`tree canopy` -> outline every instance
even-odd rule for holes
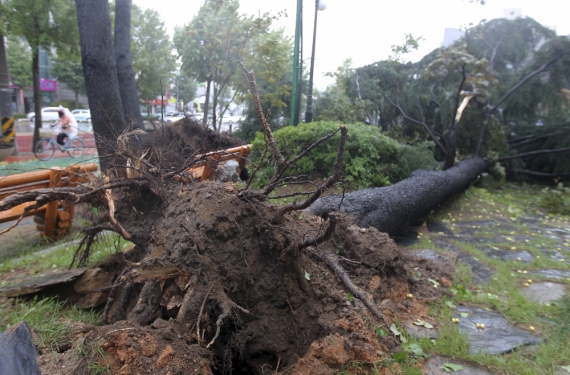
[[[529,18],[520,18],[514,20],[498,19],[483,23],[467,30],[465,36],[450,47],[436,49],[417,63],[404,63],[399,59],[390,59],[356,69],[352,75],[346,77],[348,97],[353,101],[362,98],[371,101],[378,114],[378,124],[391,134],[409,142],[421,141],[430,138],[436,143],[438,158],[444,159],[446,168],[453,165],[457,157],[461,158],[473,154],[492,156],[508,150],[507,141],[529,127],[535,129],[539,121],[546,121],[549,116],[558,120],[568,119],[568,106],[562,105],[566,98],[561,95],[561,89],[568,86],[570,67],[568,53],[570,40],[566,37],[559,37],[552,31]]]
[[[164,24],[156,10],[142,10],[133,4],[132,9],[131,36],[131,55],[139,99],[151,101],[155,99],[167,90],[166,89],[170,80],[174,75],[176,67],[176,57],[172,52],[173,46]]]
[[[209,102],[211,97],[213,102],[212,121],[215,129],[217,125],[217,103],[223,101],[220,99],[233,96],[230,89],[235,80],[238,64],[236,60],[241,60],[244,54],[258,36],[268,32],[268,27],[271,21],[269,17],[256,18],[239,14],[239,3],[235,0],[215,0],[205,2],[191,22],[184,26],[175,29],[174,42],[182,63],[182,71],[199,82],[207,82],[206,96],[204,108],[204,125],[206,124],[210,113]]]

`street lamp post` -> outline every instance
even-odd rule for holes
[[[292,83],[290,122],[290,125],[297,126],[299,119],[299,103],[300,93],[299,86],[301,73],[300,58],[300,47],[302,35],[302,6],[303,0],[297,0],[296,21],[296,26],[294,44],[293,72]]]
[[[305,122],[308,123],[312,122],[313,118],[312,101],[313,81],[314,69],[315,49],[316,41],[317,23],[317,19],[318,11],[322,11],[326,9],[326,3],[321,0],[315,0],[315,14],[313,36],[312,49],[310,70],[310,74],[308,86],[307,106],[305,116]]]

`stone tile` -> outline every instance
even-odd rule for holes
[[[477,285],[485,283],[489,281],[494,274],[494,270],[489,266],[482,263],[471,256],[467,254],[463,253],[458,253],[458,260],[467,265],[471,268],[472,275],[472,279],[473,283]]]
[[[547,282],[538,282],[530,284],[530,286],[520,290],[521,294],[523,294],[528,300],[542,304],[546,304],[561,299],[565,294],[565,289],[563,285],[555,283]]]
[[[450,374],[442,368],[445,363],[449,363],[461,365],[464,368],[452,374],[459,375],[491,375],[490,373],[482,369],[474,367],[458,361],[440,356],[434,355],[425,363],[422,369],[422,375],[439,375]]]
[[[449,251],[454,252],[460,252],[461,250],[458,246],[454,244],[444,240],[440,238],[435,238],[433,241],[434,245],[435,245],[440,249]]]
[[[421,250],[416,250],[408,251],[407,254],[415,258],[425,259],[435,263],[444,265],[446,267],[454,267],[457,261],[457,255],[454,253],[445,253],[427,249],[423,249]]]
[[[541,342],[541,338],[522,329],[517,327],[511,326],[505,318],[500,313],[493,311],[487,311],[479,307],[459,306],[454,313],[453,316],[460,319],[458,330],[466,335],[470,344],[469,352],[473,354],[479,353],[498,354],[508,353],[517,348],[523,346],[537,344]],[[477,322],[485,325],[485,329],[480,329],[476,327]],[[466,318],[461,317],[460,313],[467,313],[470,315]]]
[[[530,253],[526,251],[520,251],[498,250],[489,250],[485,252],[490,256],[499,258],[504,261],[520,261],[524,263],[529,263],[534,260],[534,256]]]
[[[454,236],[454,234],[452,230],[447,227],[444,223],[440,222],[428,222],[427,224],[427,228],[430,233],[434,233],[439,234],[437,233],[442,233],[449,236]]]
[[[565,279],[570,278],[570,271],[561,270],[553,269],[545,269],[547,270],[542,270],[532,273],[532,275],[535,275],[545,277],[552,279]]]
[[[457,254],[457,260],[467,265],[471,268],[472,274],[472,280],[474,284],[478,285],[486,282],[490,280],[494,273],[494,271],[491,267],[484,264],[476,260],[471,255],[461,252],[461,249],[456,245],[452,243],[446,241],[442,239],[436,238],[433,242],[439,249],[446,250]]]

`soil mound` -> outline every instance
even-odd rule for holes
[[[158,146],[167,147],[176,154],[180,156],[189,156],[198,153],[229,148],[245,144],[242,140],[226,133],[220,133],[208,128],[204,128],[201,123],[193,119],[188,118],[184,118],[180,120],[166,125],[151,134],[150,142]]]
[[[358,300],[349,295],[341,282],[319,258],[318,251],[296,251],[296,244],[319,235],[324,231],[324,220],[318,217],[289,214],[279,225],[271,222],[279,206],[257,201],[246,201],[237,196],[237,189],[232,183],[204,183],[173,186],[162,205],[153,204],[153,221],[141,222],[132,208],[121,216],[126,228],[145,225],[151,239],[140,262],[131,264],[114,283],[119,286],[111,292],[104,319],[110,325],[98,329],[88,336],[87,342],[102,345],[107,359],[119,373],[137,373],[136,368],[158,374],[207,373],[207,367],[215,374],[260,374],[288,369],[294,373],[333,373],[349,360],[375,361],[399,346],[395,336],[377,337],[374,328],[381,325]],[[407,268],[419,266],[426,276],[431,273],[424,262],[406,258],[388,235],[371,228],[358,228],[348,216],[341,218],[331,239],[317,248],[339,258],[339,263],[353,278],[354,284],[370,293],[383,307],[388,321],[423,310],[421,304],[405,297],[409,292],[432,299],[437,292],[415,282]],[[147,356],[139,354],[146,351],[140,341],[157,342],[160,349]],[[169,345],[176,354],[177,361],[158,361]],[[133,360],[126,352],[139,353]]]

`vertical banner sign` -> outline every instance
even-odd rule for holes
[[[2,133],[4,137],[2,140],[5,143],[9,143],[14,141],[15,134],[14,125],[14,118],[12,117],[2,117]]]

